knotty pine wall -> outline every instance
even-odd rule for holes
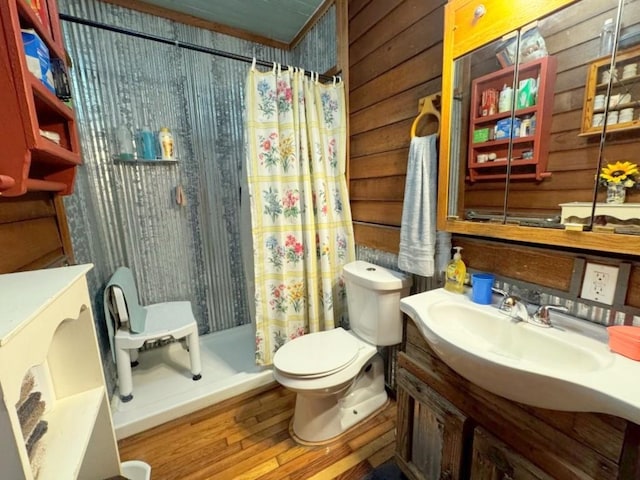
[[[419,98],[441,91],[443,21],[444,17],[443,0],[348,0],[349,42],[350,197],[356,244],[397,254],[411,123],[418,113]]]
[[[17,197],[0,197],[0,274],[59,266],[73,262],[72,248],[63,205],[61,197],[42,192],[40,193],[30,193]]]
[[[419,98],[441,91],[443,0],[348,0],[350,161],[350,194],[356,244],[386,252],[397,253],[411,124],[417,113]],[[573,200],[583,199],[585,191],[590,191],[594,174],[594,141],[577,136],[582,108],[588,65],[597,49],[597,34],[604,19],[611,15],[610,9],[597,0],[584,0],[581,5],[587,5],[591,13],[579,8],[560,15],[558,22],[545,38],[550,51],[562,56],[563,68],[557,76],[549,166],[553,173],[552,179],[539,189],[533,184],[523,184],[513,187],[515,201],[510,207],[532,205],[532,196],[540,196],[546,209],[560,201],[560,197],[553,199],[550,195],[561,194]],[[575,280],[572,284],[575,257],[610,265],[630,264],[629,276],[621,287],[626,292],[619,306],[635,314],[640,307],[640,258],[580,251],[578,245],[549,248],[511,242],[488,242],[458,235],[452,241],[467,248],[464,257],[471,268],[496,272],[504,277],[539,285],[575,297]],[[486,205],[501,204],[503,185],[498,192],[495,184],[484,183],[472,187],[468,197]],[[612,157],[629,153],[632,141],[620,136],[615,143],[610,143],[604,152]],[[568,39],[572,44],[561,47],[560,42]]]

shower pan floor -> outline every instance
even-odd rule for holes
[[[133,369],[133,400],[126,403],[120,401],[117,389],[112,399],[111,408],[117,438],[122,439],[187,414],[259,387],[275,383],[271,369],[257,366],[254,361],[255,341],[253,325],[247,325],[200,336],[200,343],[202,370],[202,380],[192,381],[188,353],[178,341],[165,346],[141,352],[139,356],[139,365]]]

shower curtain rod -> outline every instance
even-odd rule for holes
[[[177,40],[172,40],[155,35],[140,32],[110,25],[62,13],[59,13],[60,20],[66,21],[126,35],[138,38],[149,40],[190,50],[239,61],[252,64],[255,60],[256,65],[272,68],[276,62],[270,62],[224,51],[205,47],[190,43]],[[321,74],[317,74],[319,79],[325,81],[331,81],[337,78]],[[305,74],[311,76],[315,76],[315,72],[305,70]],[[282,65],[283,68],[289,68],[288,66]]]

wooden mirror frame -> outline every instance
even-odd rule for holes
[[[573,231],[561,229],[521,226],[517,225],[474,222],[448,216],[449,206],[450,145],[451,139],[452,117],[454,60],[512,31],[576,2],[576,0],[528,0],[525,5],[524,0],[451,0],[445,7],[445,24],[443,49],[442,108],[438,188],[437,229],[453,233],[539,244],[578,248],[582,249],[636,255],[640,254],[640,236],[598,232]],[[474,14],[480,6],[484,9],[484,13],[478,17]]]

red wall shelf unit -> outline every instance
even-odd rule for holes
[[[511,117],[511,110],[482,116],[481,107],[482,93],[489,89],[501,90],[505,85],[512,87],[514,74],[514,66],[505,68],[473,80],[471,86],[471,103],[472,107],[469,135],[468,165],[469,173],[468,179],[472,182],[486,180],[504,179],[507,175],[507,168],[510,164],[510,178],[514,180],[532,180],[539,181],[551,175],[546,169],[547,164],[555,79],[557,64],[556,58],[548,56],[519,65],[519,81],[534,78],[537,82],[536,104],[514,110],[514,118],[521,120],[525,118],[535,118],[535,130],[529,134],[519,135],[515,131],[503,138],[490,137],[487,141],[473,141],[476,130],[487,129],[492,133],[499,121],[508,121]],[[512,147],[511,160],[507,159],[510,143]],[[493,160],[484,157],[491,155]],[[513,96],[515,103],[516,91]]]
[[[0,50],[0,92],[3,108],[0,132],[0,139],[4,147],[3,158],[0,162],[0,177],[11,180],[0,182],[0,193],[4,196],[18,196],[30,191],[48,191],[66,195],[72,193],[76,170],[81,161],[79,142],[74,111],[45,86],[27,67],[21,29],[33,29],[48,49],[51,59],[61,59],[67,65],[55,0],[40,0],[47,13],[48,24],[44,24],[40,17],[25,0],[7,0],[0,3],[0,31],[5,45]],[[43,136],[40,130],[56,133],[60,138],[59,144]]]

